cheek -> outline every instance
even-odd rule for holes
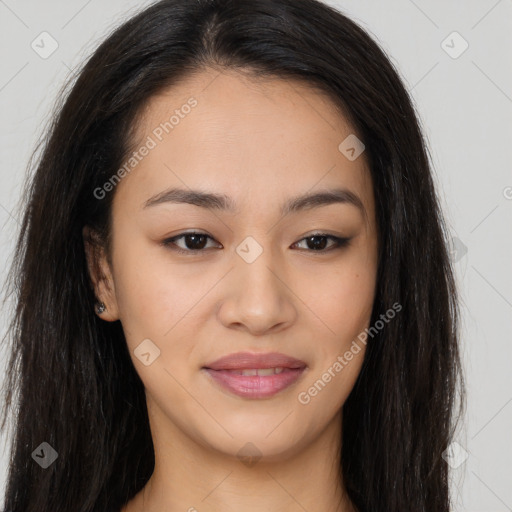
[[[347,337],[357,336],[360,331],[366,327],[371,315],[375,293],[375,267],[360,264],[354,257],[353,261],[344,261],[317,271],[312,276],[311,272],[306,279],[302,278],[301,292],[305,305],[313,311],[322,322],[324,331],[329,339],[329,332],[337,341],[338,347],[341,339],[350,342]]]
[[[192,286],[186,286],[187,276],[183,275],[170,265],[155,251],[143,250],[143,247],[132,247],[124,252],[117,260],[114,275],[117,305],[119,309],[119,314],[129,345],[136,343],[140,339],[151,338],[162,340],[172,327],[187,311],[186,307],[194,294]]]
[[[316,279],[309,281],[304,290],[305,302],[315,314],[307,313],[310,335],[314,342],[314,364],[308,377],[299,391],[298,400],[316,419],[319,424],[329,421],[336,412],[342,407],[353,388],[362,366],[367,345],[357,337],[368,327],[373,306],[375,285],[372,272],[348,266],[340,267],[337,272],[330,272],[325,276],[316,275]]]
[[[308,274],[308,278],[302,280],[300,295],[310,311],[306,311],[309,325],[306,327],[315,341],[315,365],[312,369],[311,375],[302,391],[306,393],[311,400],[317,396],[316,405],[331,403],[327,408],[331,412],[341,406],[348,396],[359,374],[364,358],[366,346],[358,337],[369,325],[374,302],[376,271],[374,264],[354,253],[323,269],[315,271],[315,275]]]

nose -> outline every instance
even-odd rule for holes
[[[271,259],[271,251],[264,251],[255,261],[249,263],[235,254],[235,267],[229,274],[229,278],[226,282],[224,292],[217,310],[218,319],[225,327],[240,330],[245,330],[256,337],[270,333],[274,334],[289,327],[296,320],[297,312],[295,305],[296,297],[293,292],[285,271]]]

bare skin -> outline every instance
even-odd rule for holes
[[[156,461],[154,473],[145,487],[123,508],[122,512],[211,511],[278,512],[355,511],[344,489],[340,466],[342,408],[362,367],[364,345],[338,373],[332,373],[332,366],[369,324],[375,292],[377,265],[377,237],[372,183],[364,153],[352,162],[337,147],[353,130],[325,96],[300,83],[281,80],[258,83],[234,72],[205,70],[151,100],[138,123],[136,149],[150,136],[158,143],[114,189],[112,266],[87,244],[87,255],[97,296],[108,308],[100,317],[106,321],[121,321],[133,363],[144,384]],[[202,369],[209,362],[240,350],[256,353],[281,352],[304,361],[308,367],[298,381],[271,397],[257,400],[234,395],[212,382]],[[226,194],[236,205],[238,212],[210,210],[196,205],[164,202],[144,208],[146,200],[172,187]],[[282,215],[280,206],[292,197],[337,188],[347,189],[360,199],[366,213],[352,203],[338,202]],[[195,254],[184,236],[174,246],[191,252],[184,254],[160,243],[185,231],[208,234],[206,247]],[[192,97],[198,102],[160,141],[155,138],[154,130]],[[133,352],[147,338],[160,350],[160,355],[147,367]],[[320,251],[305,239],[318,233],[350,238],[348,245],[338,249],[329,237]],[[263,249],[250,264],[235,250],[249,236]],[[331,368],[331,379],[306,403],[298,400]],[[251,442],[261,457],[251,465],[239,453]],[[100,264],[101,272],[95,271],[94,260]]]

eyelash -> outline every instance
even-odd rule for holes
[[[162,241],[162,245],[171,249],[172,250],[182,254],[191,255],[197,255],[202,252],[206,252],[206,249],[184,249],[176,246],[175,241],[188,235],[196,235],[205,236],[213,241],[214,239],[205,233],[199,232],[185,232],[168,239]],[[327,249],[317,250],[305,249],[306,252],[317,253],[327,253],[333,250],[341,249],[349,245],[351,238],[342,238],[326,233],[313,233],[295,243],[294,245],[310,238],[317,237],[324,237],[334,241],[334,245]]]

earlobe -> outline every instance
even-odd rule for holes
[[[82,231],[86,261],[87,261],[88,277],[97,299],[96,303],[92,305],[94,312],[104,320],[109,321],[115,321],[119,319],[114,282],[111,269],[106,256],[104,248],[97,233],[88,226],[85,226]]]

